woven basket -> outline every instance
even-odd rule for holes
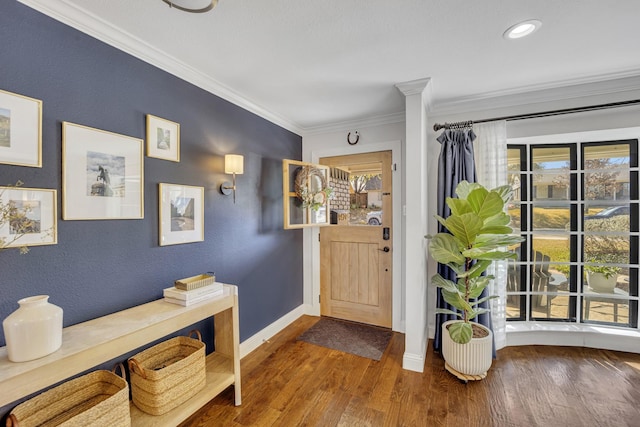
[[[142,411],[152,415],[161,415],[175,408],[190,398],[205,386],[206,379],[205,356],[205,345],[202,341],[199,330],[190,331],[189,336],[193,333],[197,334],[198,340],[188,337],[176,337],[156,345],[141,352],[128,360],[129,366],[133,402]]]
[[[84,426],[98,427],[131,426],[129,406],[129,395],[128,384],[124,378],[125,372],[123,364],[117,364],[111,372],[104,370],[98,370],[66,382],[16,406],[9,415],[6,422],[6,427],[17,427]],[[122,378],[115,374],[117,366],[121,369]]]

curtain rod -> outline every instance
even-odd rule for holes
[[[464,121],[452,123],[447,123],[441,124],[437,123],[433,125],[434,132],[443,129],[451,129],[470,128],[475,123],[481,123],[504,120],[507,121],[512,121],[560,115],[582,112],[614,108],[640,104],[640,99],[625,101],[590,106],[569,108],[543,112],[515,115],[499,117],[474,121]]]

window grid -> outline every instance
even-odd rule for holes
[[[600,323],[615,327],[638,328],[638,244],[640,237],[638,230],[638,140],[627,140],[601,143],[580,143],[509,145],[508,149],[519,157],[519,168],[509,168],[510,179],[519,175],[519,187],[513,205],[519,207],[520,235],[524,238],[519,259],[510,266],[512,276],[510,282],[515,276],[519,283],[508,285],[508,321],[557,321],[581,323]],[[589,173],[602,172],[602,169],[586,169],[583,162],[584,150],[590,147],[626,144],[629,148],[629,165],[610,167],[605,171],[629,177],[629,182],[621,186],[628,195],[628,199],[600,201],[613,206],[630,206],[630,232],[585,230],[585,214],[589,208],[598,204],[596,200],[587,200],[584,196],[584,180]],[[587,266],[592,265],[585,257],[585,236],[597,239],[621,237],[628,238],[630,251],[627,263],[611,262],[606,265],[623,269],[628,272],[626,279],[628,286],[627,294],[617,293],[604,297],[591,291],[584,279]],[[534,225],[534,208],[549,208],[560,206],[568,209],[570,218],[568,228],[562,233],[567,237],[569,248],[569,259],[560,261],[549,259],[540,260],[535,258],[539,255],[534,249],[534,239],[557,238],[559,230],[536,229]],[[569,185],[565,194],[559,199],[556,187],[546,193],[546,198],[537,197],[535,183],[540,176],[552,176],[558,172],[539,170],[534,161],[534,150],[541,148],[569,148],[569,168],[567,172]],[[548,272],[558,267],[567,273],[566,290],[535,289],[536,277],[540,276],[542,268]],[[615,312],[613,321],[594,320],[586,317],[593,309],[594,302],[612,306]],[[553,304],[553,298],[566,298],[567,311],[564,316],[552,315],[548,307],[546,312],[535,310],[545,299],[547,307]],[[626,306],[627,320],[623,322],[619,317],[620,306]],[[509,306],[518,308],[509,313]]]

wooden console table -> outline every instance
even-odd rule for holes
[[[223,295],[188,307],[184,307],[158,300],[65,328],[63,332],[62,347],[57,351],[42,358],[27,362],[15,363],[8,360],[6,347],[0,348],[0,406],[7,405],[29,395],[147,344],[204,319],[214,318],[215,351],[207,356],[207,382],[205,388],[186,402],[168,413],[160,416],[154,416],[143,413],[131,403],[131,417],[133,426],[177,425],[229,386],[234,385],[236,406],[241,404],[241,393],[237,286],[225,285]]]

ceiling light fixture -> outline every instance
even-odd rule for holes
[[[201,13],[206,12],[214,8],[217,4],[219,0],[161,0],[173,8],[178,9],[182,11],[194,13]]]
[[[532,34],[536,31],[541,27],[542,23],[541,21],[534,19],[524,21],[516,24],[510,27],[504,32],[503,37],[508,40],[521,38]]]

